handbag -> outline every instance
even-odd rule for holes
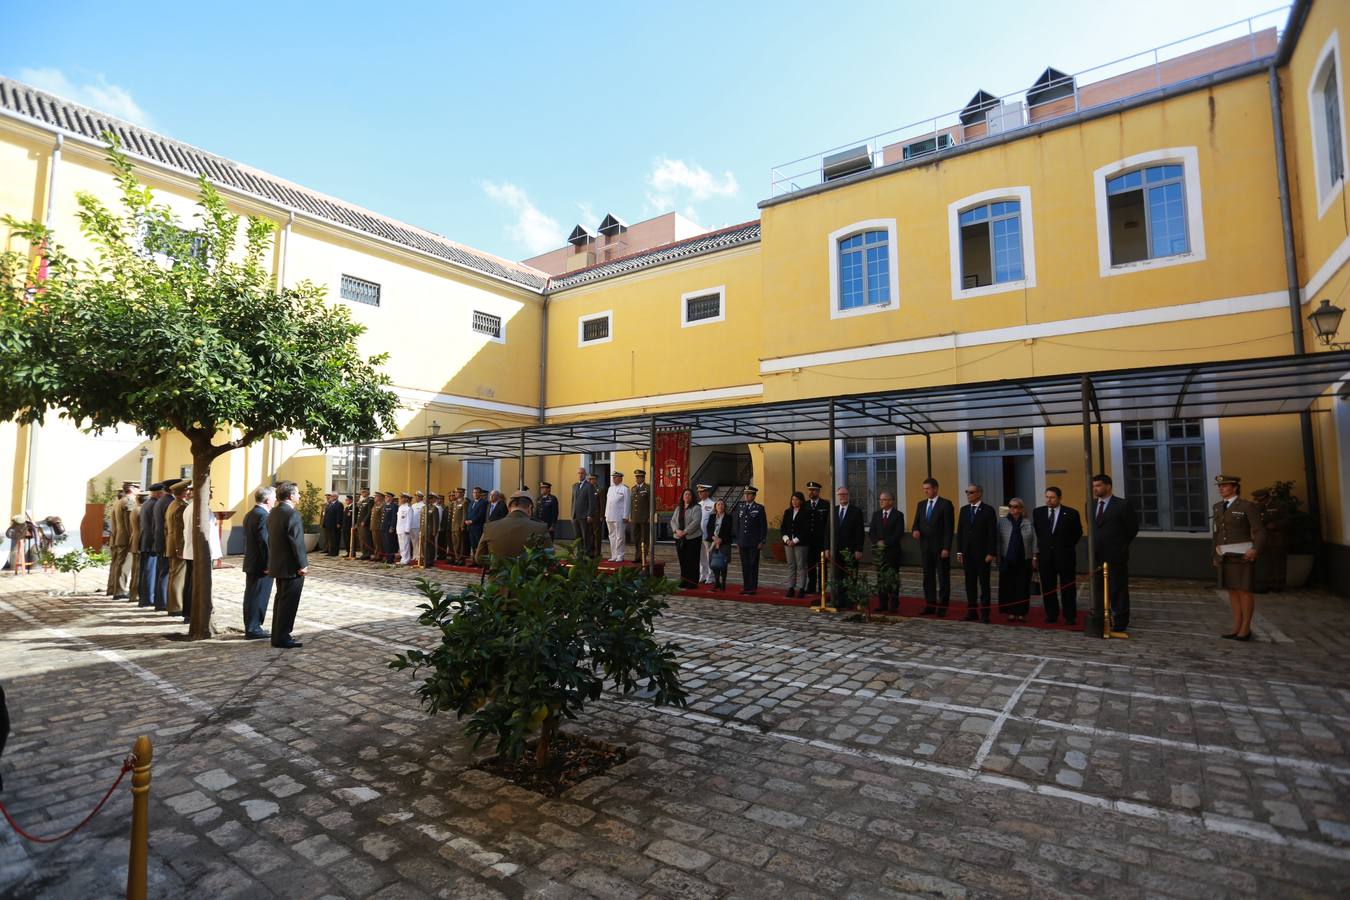
[[[719,571],[723,571],[727,569],[729,565],[729,555],[725,549],[719,548],[710,551],[709,556],[709,567],[714,570]]]

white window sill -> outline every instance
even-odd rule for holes
[[[953,296],[954,300],[970,299],[1010,292],[1027,290],[1035,285],[1026,279],[1006,282],[962,290]]]
[[[1319,220],[1323,218],[1335,202],[1340,196],[1344,188],[1345,182],[1344,176],[1329,188],[1324,195],[1319,190],[1319,207],[1318,216]]]
[[[893,311],[898,308],[898,304],[894,302],[889,302],[885,304],[875,304],[843,310],[839,309],[832,309],[831,319],[849,318],[859,316]]]
[[[1136,272],[1200,262],[1205,260],[1205,255],[1192,252],[1170,256],[1143,260],[1111,266],[1100,273],[1104,277],[1129,274]]]

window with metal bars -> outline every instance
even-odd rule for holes
[[[1135,505],[1141,529],[1172,531],[1205,531],[1208,524],[1203,428],[1199,419],[1126,422],[1122,425],[1123,447],[1125,459],[1125,494]]]
[[[378,307],[380,304],[381,288],[379,284],[352,276],[344,274],[341,276],[340,297],[345,300]]]
[[[609,315],[604,315],[583,320],[581,324],[581,339],[583,343],[596,342],[608,339],[610,335],[610,322]]]
[[[709,294],[686,298],[686,322],[691,323],[704,320],[720,318],[721,314],[722,298],[720,293]]]
[[[486,335],[498,340],[502,339],[502,317],[479,311],[473,311],[472,328],[475,332]]]
[[[330,452],[331,480],[331,491],[349,496],[370,487],[370,447],[352,448],[348,447]],[[356,451],[353,459],[353,448]]]
[[[849,489],[850,504],[863,511],[865,521],[870,520],[870,511],[879,508],[879,494],[884,491],[896,496],[898,471],[896,453],[896,438],[892,436],[870,438],[849,438],[844,441],[845,486]]]

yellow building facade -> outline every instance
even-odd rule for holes
[[[1324,351],[1306,316],[1325,299],[1344,308],[1350,292],[1350,227],[1341,46],[1350,39],[1350,6],[1324,1],[1295,4],[1281,30],[1181,57],[1151,85],[1084,106],[1087,87],[1051,78],[1055,115],[1029,91],[1030,112],[1009,129],[1002,107],[977,98],[929,149],[873,152],[866,167],[838,176],[790,186],[760,204],[762,218],[552,277],[214,158],[206,174],[230,166],[222,192],[237,211],[263,214],[280,224],[272,261],[279,280],[322,283],[368,327],[363,347],[392,354],[388,370],[405,405],[397,437],[421,436],[873,391]],[[1327,394],[1302,423],[1299,416],[1111,423],[1103,431],[1105,469],[1147,510],[1136,571],[1200,576],[1208,567],[1208,516],[1216,473],[1239,474],[1248,490],[1287,479],[1317,507],[1332,582],[1350,590],[1350,403]],[[39,430],[0,424],[0,506],[75,513],[91,480],[176,476],[189,459],[181,440],[118,434],[92,438],[52,419]],[[114,197],[96,140],[30,100],[38,92],[0,80],[0,213],[50,220],[69,250],[81,251],[73,212],[76,189]],[[1028,422],[1023,429],[939,435],[931,440],[931,470],[949,498],[975,480],[998,502],[1016,493],[1036,505],[1047,485],[1059,485],[1068,504],[1083,505],[1081,434]],[[717,451],[745,461],[773,517],[807,478],[828,481],[832,453],[839,477],[869,504],[885,489],[910,513],[930,468],[925,440],[899,435],[785,447],[751,442]],[[426,456],[389,449],[321,449],[270,440],[222,458],[214,473],[218,509],[242,511],[251,489],[276,477],[346,490],[354,483],[399,491],[423,486]],[[629,472],[652,462],[642,454],[617,452],[515,460],[432,459],[432,489],[491,482],[505,489],[547,478],[566,503],[577,466]],[[141,176],[191,215],[193,162],[143,143]],[[713,465],[712,451],[695,447],[690,471]]]

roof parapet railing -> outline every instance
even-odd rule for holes
[[[1003,95],[923,119],[770,167],[770,198],[792,193],[827,182],[824,158],[864,145],[871,149],[871,168],[929,155],[959,144],[966,144],[1089,109],[1153,93],[1195,77],[1259,59],[1274,52],[1291,7],[1286,5],[1120,58]],[[1240,52],[1240,42],[1247,44],[1245,57],[1225,57],[1206,72],[1167,73],[1169,64],[1186,56],[1230,43],[1233,55]],[[1073,103],[1050,107],[1060,99],[1032,103],[1027,95],[1071,82]],[[1261,50],[1261,37],[1268,29],[1274,32],[1268,53]],[[975,122],[963,123],[960,117],[974,109],[978,116]],[[1221,41],[1213,39],[1220,34],[1229,34]],[[1033,113],[1039,106],[1047,111],[1040,114]]]

